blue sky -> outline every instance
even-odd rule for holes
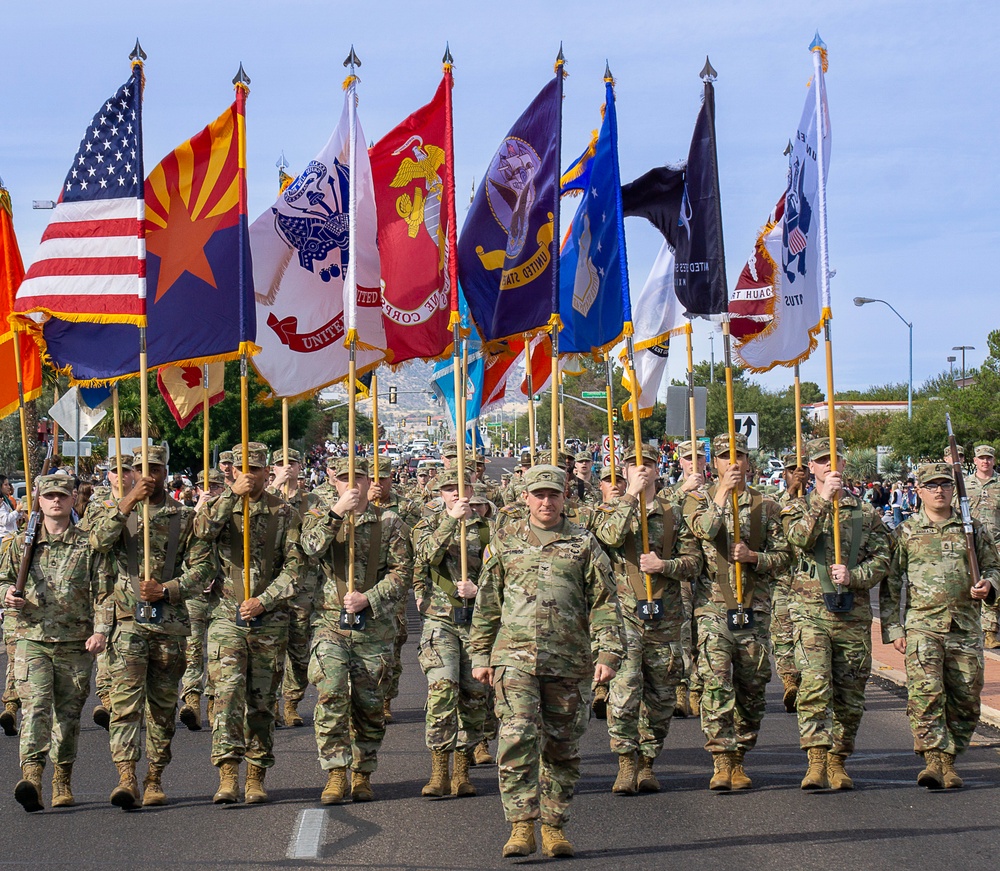
[[[686,155],[701,92],[699,74],[707,53],[717,71],[717,125],[728,272],[731,287],[785,181],[784,147],[800,116],[811,66],[808,46],[817,27],[829,48],[828,86],[833,132],[828,200],[837,388],[907,379],[907,330],[885,306],[853,307],[853,296],[883,297],[914,323],[914,383],[944,370],[953,345],[973,345],[968,365],[983,361],[988,332],[997,325],[989,259],[998,249],[998,180],[994,158],[998,136],[996,105],[998,8],[994,2],[761,2],[733,0],[680,4],[668,0],[524,4],[371,2],[367,3],[145,0],[128,19],[123,8],[61,1],[6,7],[5,49],[0,58],[0,174],[11,191],[22,254],[31,261],[48,216],[31,210],[32,199],[55,198],[88,120],[128,74],[127,56],[137,35],[149,56],[144,110],[145,168],[216,117],[232,99],[231,79],[242,61],[253,82],[247,107],[250,219],[269,206],[275,194],[275,161],[283,150],[293,170],[301,169],[324,144],[342,109],[343,60],[353,42],[361,61],[360,115],[367,138],[375,140],[434,94],[446,39],[455,58],[456,173],[460,215],[502,136],[549,76],[561,39],[568,64],[564,113],[563,166],[579,154],[599,120],[605,59],[616,76],[623,180]],[[631,282],[638,291],[659,247],[659,234],[636,219],[627,224]],[[826,383],[821,353],[802,366],[803,379]],[[708,357],[708,325],[697,325],[695,358]],[[791,376],[781,369],[760,377],[770,388],[787,384]],[[674,354],[669,376],[679,377],[684,354]]]

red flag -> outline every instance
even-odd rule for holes
[[[9,192],[0,186],[0,374],[0,419],[16,410],[19,405],[14,348],[15,337],[19,337],[25,402],[37,398],[41,392],[41,370],[38,348],[34,341],[26,331],[14,332],[10,323],[10,315],[13,308],[16,292],[24,276],[24,269],[13,227],[12,209]]]
[[[383,289],[383,314],[387,343],[394,364],[417,358],[439,358],[450,343],[449,325],[451,286],[448,267],[450,255],[448,218],[455,191],[446,183],[448,150],[446,99],[451,77],[445,75],[431,102],[419,109],[376,143],[370,152],[378,219],[378,233]]]
[[[202,366],[165,366],[157,369],[157,385],[168,407],[181,430],[185,428],[203,408],[204,399]],[[209,407],[223,401],[225,363],[221,361],[207,364],[208,373]]]
[[[735,339],[745,341],[761,333],[770,326],[774,319],[775,263],[767,249],[768,237],[775,227],[781,228],[786,195],[782,195],[758,236],[752,253],[743,268],[729,301],[731,332]]]

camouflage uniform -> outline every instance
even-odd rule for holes
[[[792,688],[797,688],[800,682],[800,672],[796,662],[794,632],[790,611],[792,596],[792,582],[796,567],[794,561],[791,567],[777,575],[773,589],[771,634],[773,653],[777,673],[783,684],[786,694]],[[789,491],[785,490],[775,500],[783,511],[796,502]],[[795,690],[795,703],[789,702],[788,712],[794,711],[799,691]]]
[[[560,828],[568,821],[571,798],[580,774],[579,740],[586,728],[589,710],[589,689],[594,667],[590,646],[591,632],[598,638],[598,662],[617,670],[624,655],[620,613],[609,560],[592,534],[564,519],[560,527],[543,533],[545,544],[530,521],[500,528],[491,542],[470,635],[473,668],[493,666],[496,711],[500,724],[497,760],[503,805],[507,822],[532,821],[540,816],[543,824]],[[553,470],[551,466],[538,466],[537,471]]]
[[[321,767],[327,771],[353,766],[354,771],[371,775],[377,768],[377,753],[385,734],[384,700],[391,673],[393,641],[397,627],[394,614],[411,585],[413,561],[409,531],[395,512],[383,512],[370,503],[355,519],[355,551],[354,574],[356,590],[369,598],[365,628],[360,631],[340,629],[339,622],[346,585],[346,564],[348,525],[331,510],[337,499],[309,510],[303,523],[302,546],[306,556],[319,558],[322,576],[316,593],[309,677],[319,694],[314,716],[316,737]],[[377,552],[373,553],[373,536],[379,539]]]
[[[891,559],[891,537],[874,508],[845,492],[839,499],[841,562],[850,569],[848,589],[854,592],[854,607],[850,612],[835,613],[828,610],[823,599],[824,590],[821,577],[835,561],[832,504],[815,491],[804,498],[790,500],[782,512],[783,525],[795,558],[791,575],[790,613],[794,634],[795,655],[801,677],[797,700],[797,709],[801,749],[824,748],[836,756],[847,757],[853,753],[855,738],[864,711],[865,689],[871,668],[871,634],[872,614],[869,591],[886,577]],[[856,516],[860,515],[860,544],[854,543]],[[822,547],[824,564],[817,564],[817,546]],[[847,562],[854,551],[858,554],[853,564]]]
[[[995,474],[984,482],[974,474],[965,477],[965,484],[972,516],[980,521],[985,531],[991,535],[995,543],[1000,547],[1000,476]],[[981,623],[984,632],[997,633],[1000,628],[998,604],[984,605],[981,612]],[[979,455],[979,447],[975,453]]]
[[[702,550],[686,525],[680,506],[656,498],[648,505],[646,514],[650,551],[668,562],[664,573],[651,576],[655,597],[662,598],[664,615],[658,622],[645,621],[638,614],[639,598],[645,598],[644,579],[637,562],[642,551],[637,498],[626,494],[613,506],[603,506],[594,532],[598,540],[612,550],[612,561],[622,613],[626,651],[622,665],[611,682],[609,728],[612,751],[619,755],[639,753],[645,760],[655,760],[662,750],[676,703],[676,688],[683,676],[682,626],[684,621],[681,587],[699,574]],[[670,552],[663,555],[665,517],[670,513]]]

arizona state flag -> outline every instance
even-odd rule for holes
[[[383,292],[382,307],[387,345],[393,352],[393,364],[413,359],[440,357],[450,342],[449,322],[451,287],[447,261],[455,254],[448,248],[448,207],[454,200],[454,190],[447,185],[450,135],[447,100],[452,78],[444,76],[431,102],[414,112],[369,149],[378,218],[378,234]]]
[[[24,276],[24,269],[13,227],[12,208],[9,194],[0,181],[0,419],[6,416],[18,408],[18,396],[16,364],[13,341],[19,340],[25,402],[37,398],[41,392],[41,369],[37,345],[26,331],[14,332],[9,321],[17,289]]]
[[[240,91],[235,102],[211,124],[170,153],[150,173],[145,182],[147,274],[147,327],[148,367],[153,368],[169,364],[190,365],[238,358],[243,341],[253,353],[256,328],[246,213],[245,172],[240,165],[240,139],[244,134],[243,95]],[[53,319],[43,325],[47,352],[57,369],[67,368],[76,384],[107,381],[138,374],[138,328],[129,324],[74,323]]]

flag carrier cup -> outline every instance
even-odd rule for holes
[[[457,626],[467,626],[471,625],[474,611],[474,605],[464,605],[461,607],[453,607],[452,614],[453,623]]]
[[[241,614],[238,609],[237,612],[235,622],[238,627],[245,628],[259,628],[262,624],[263,614],[256,616],[247,621]]]
[[[642,600],[638,602],[637,611],[639,617],[645,622],[658,622],[664,618],[664,609],[662,597],[653,599]]]
[[[155,603],[143,601],[138,602],[135,611],[135,622],[139,624],[145,624],[158,625],[163,623],[165,607],[167,600],[165,598]]]
[[[366,627],[366,622],[367,608],[364,611],[352,613],[342,609],[339,621],[339,628],[346,631],[364,631]]]

